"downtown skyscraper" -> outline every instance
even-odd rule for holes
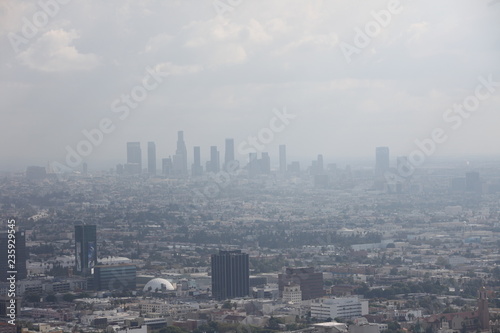
[[[148,173],[151,175],[156,175],[157,169],[156,170],[157,165],[156,158],[156,146],[154,142],[148,142]]]
[[[280,145],[279,148],[279,167],[280,173],[284,174],[287,170],[286,151],[286,145]]]
[[[217,146],[211,146],[210,149],[210,160],[207,164],[207,172],[219,173],[220,169],[220,154],[217,148]]]
[[[387,147],[376,147],[376,155],[375,174],[375,178],[379,179],[384,177],[384,175],[388,170],[389,172],[390,165],[389,152],[389,148]]]
[[[141,174],[142,170],[142,153],[140,145],[140,142],[127,142],[127,163],[125,166],[125,172],[129,174]]]
[[[225,141],[225,150],[224,163],[224,167],[223,165],[224,170],[227,170],[229,163],[233,162],[235,159],[234,141],[235,140],[231,138],[227,138]]]
[[[201,164],[201,149],[199,146],[195,146],[193,149],[194,159],[192,160],[194,160],[191,171],[193,177],[198,177],[202,175],[203,173],[203,168]]]
[[[173,169],[174,175],[180,177],[184,177],[188,175],[187,152],[186,143],[185,145],[183,131],[179,131],[178,134],[176,154],[173,157]]]

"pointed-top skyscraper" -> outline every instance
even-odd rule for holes
[[[179,131],[178,134],[177,146],[176,153],[174,156],[173,160],[174,174],[180,176],[187,176],[188,172],[187,163],[187,149],[185,144],[183,135],[183,131]]]

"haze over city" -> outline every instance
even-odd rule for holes
[[[51,14],[46,21],[38,13],[45,9],[30,1],[5,0],[0,5],[0,79],[2,120],[0,130],[4,139],[0,142],[1,171],[23,170],[28,165],[43,165],[55,161],[64,162],[67,146],[74,148],[85,138],[81,131],[98,128],[101,119],[108,118],[114,127],[85,159],[91,167],[110,168],[126,160],[126,141],[156,142],[158,155],[165,157],[175,154],[176,132],[183,129],[189,151],[195,146],[201,146],[203,159],[209,159],[209,145],[223,146],[225,138],[234,138],[236,146],[268,126],[274,110],[286,110],[297,117],[264,148],[276,157],[279,144],[287,144],[289,155],[298,160],[311,160],[319,153],[332,162],[360,159],[372,160],[375,146],[389,146],[393,155],[407,155],[417,148],[415,141],[430,138],[435,128],[442,128],[448,140],[438,145],[434,157],[457,156],[466,160],[473,156],[497,156],[500,95],[499,30],[500,4],[486,1],[402,1],[392,6],[386,1],[285,1],[241,1],[225,8],[216,2],[153,1],[104,3],[97,1],[72,1],[47,10]],[[477,105],[469,99],[471,112],[460,113],[453,108],[475,94],[479,85],[484,96]],[[124,96],[137,96],[127,104]],[[149,89],[138,90],[145,82]],[[123,106],[129,109],[125,117]]]
[[[0,0],[0,294],[0,333],[500,333],[500,113],[500,0],[207,0]]]

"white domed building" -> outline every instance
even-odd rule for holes
[[[165,279],[161,278],[155,278],[151,280],[144,286],[143,291],[146,292],[158,292],[173,291],[176,289],[174,285],[169,281]]]

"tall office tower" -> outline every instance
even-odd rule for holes
[[[252,177],[260,173],[260,162],[259,162],[257,153],[249,153],[249,161],[247,167],[249,176]]]
[[[131,174],[141,174],[142,170],[142,154],[140,144],[140,142],[127,142],[127,164],[125,165],[125,169],[126,173]]]
[[[212,291],[213,297],[219,300],[248,296],[249,294],[249,258],[248,254],[243,253],[239,250],[229,251],[221,251],[217,254],[213,254],[211,257]]]
[[[317,160],[313,160],[311,164],[310,171],[310,172],[312,175],[316,175],[317,173]]]
[[[199,146],[196,146],[193,148],[194,152],[194,162],[192,166],[192,176],[194,177],[198,177],[202,175],[203,171],[203,169],[201,163],[201,153],[200,148]]]
[[[88,165],[85,161],[82,165],[82,171],[83,175],[87,175],[88,173]]]
[[[387,147],[376,147],[376,156],[375,177],[378,178],[383,178],[385,173],[390,170],[389,169],[390,164],[389,161],[389,148]]]
[[[280,145],[279,148],[279,165],[280,173],[286,173],[287,166],[286,163],[286,145]]]
[[[317,173],[319,174],[323,174],[324,172],[324,166],[323,155],[321,154],[319,154],[317,158]]]
[[[220,171],[220,160],[219,151],[217,150],[217,146],[211,146],[210,149],[210,161],[209,166],[210,164],[210,170],[206,170],[208,171],[216,173]]]
[[[235,140],[231,138],[227,138],[225,141],[225,151],[224,166],[224,170],[227,170],[229,163],[235,160],[234,141]]]
[[[148,173],[151,175],[156,175],[157,170],[156,155],[156,146],[154,142],[148,142]]]
[[[301,170],[300,167],[300,162],[296,161],[292,161],[292,163],[288,166],[288,170],[287,171],[291,173],[299,174]]]
[[[35,166],[28,166],[26,172],[26,178],[30,180],[36,180],[45,179],[46,177],[46,171],[45,167]]]
[[[176,153],[173,158],[174,174],[178,175],[179,176],[187,176],[188,174],[187,159],[187,151],[186,146],[184,140],[183,131],[179,131],[178,134],[177,146]]]
[[[25,237],[25,231],[15,231],[17,232],[10,233],[4,232],[0,233],[0,278],[2,282],[6,282],[6,280],[11,274],[6,272],[12,271],[16,271],[16,280],[26,279],[27,275],[27,268],[26,263],[27,257]],[[9,243],[12,244],[13,239],[15,240],[15,263],[12,262],[12,257],[9,257],[10,252]],[[9,238],[9,235],[14,235],[15,238]],[[14,264],[14,266],[10,265]]]
[[[482,191],[482,187],[480,179],[480,175],[479,172],[467,172],[465,178],[465,188],[467,192],[472,192],[481,193]]]
[[[322,297],[324,295],[323,284],[323,274],[320,272],[315,272],[313,267],[308,267],[306,268],[286,268],[285,273],[278,274],[278,285],[281,296],[284,289],[284,286],[292,284],[299,284],[302,292],[302,300],[306,300],[311,299]]]
[[[260,169],[261,173],[266,174],[270,174],[271,170],[271,166],[270,157],[268,152],[262,152],[261,156],[260,165]]]
[[[86,276],[90,276],[92,274],[92,270],[97,262],[97,248],[96,225],[75,225],[75,272],[80,275]]]
[[[481,287],[478,293],[478,317],[479,325],[480,329],[484,332],[489,332],[490,330],[488,300],[487,295],[487,291],[484,286],[482,287]]]
[[[170,176],[173,172],[173,165],[172,158],[168,157],[170,158],[163,158],[162,161],[162,175],[166,177]]]

